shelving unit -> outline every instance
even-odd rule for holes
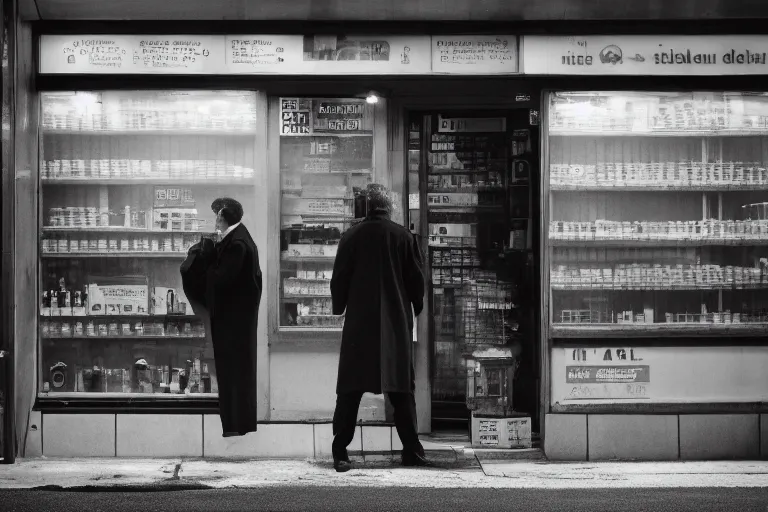
[[[557,338],[592,338],[726,336],[743,337],[764,336],[768,329],[768,215],[768,167],[768,156],[762,149],[768,135],[768,96],[697,92],[676,94],[612,93],[557,93],[550,97],[549,164],[550,211],[549,216],[551,336]]]
[[[245,206],[245,222],[251,214],[251,196],[258,181],[255,171],[256,101],[254,93],[218,91],[124,92],[105,91],[90,93],[45,93],[42,100],[40,254],[41,311],[39,336],[42,350],[41,394],[51,397],[137,397],[210,398],[218,391],[212,349],[202,322],[184,294],[178,267],[189,247],[204,237],[214,237],[214,215],[208,207],[216,197],[235,197]]]
[[[340,332],[344,317],[332,315],[330,286],[337,245],[343,233],[365,212],[358,198],[379,170],[374,168],[375,116],[376,107],[358,99],[330,99],[280,98],[280,147],[281,200],[280,225],[279,327],[284,332]]]

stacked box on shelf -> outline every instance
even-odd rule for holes
[[[768,170],[760,163],[728,162],[707,163],[697,162],[617,163],[607,163],[593,164],[550,164],[550,180],[553,185],[620,187],[638,186],[671,187],[720,186],[728,187],[768,185]]]
[[[628,265],[620,264],[612,268],[583,268],[564,265],[558,265],[553,268],[551,280],[554,286],[569,288],[591,287],[613,289],[636,289],[649,288],[649,283],[659,284],[659,289],[687,288],[696,289],[714,289],[732,286],[738,288],[754,288],[768,285],[768,271],[765,264],[758,268],[754,268],[712,265],[664,265],[634,264]]]
[[[42,162],[41,167],[41,178],[53,180],[62,179],[170,179],[202,180],[213,179],[249,179],[254,177],[253,169],[220,161],[196,160],[149,160],[127,159],[76,160],[56,159]]]

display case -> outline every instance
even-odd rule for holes
[[[215,215],[209,207],[215,198],[224,196],[238,199],[245,208],[244,224],[253,218],[255,171],[256,94],[252,92],[198,91],[102,92],[42,93],[40,233],[40,329],[41,361],[39,393],[44,396],[151,397],[204,398],[217,394],[217,381],[206,317],[184,296],[179,269],[189,247],[204,237],[213,237]]]
[[[768,95],[723,92],[659,93],[647,92],[565,92],[550,95],[548,125],[550,304],[551,337],[559,338],[576,337],[741,336],[766,336],[768,325]]]
[[[387,149],[378,146],[376,139],[386,127],[377,123],[377,112],[384,108],[381,102],[374,104],[362,99],[280,98],[280,106],[280,230],[279,326],[282,331],[339,331],[343,326],[343,316],[333,316],[330,288],[333,266],[339,241],[345,231],[365,216],[365,201],[362,194],[370,183],[388,184],[377,164],[376,153]]]

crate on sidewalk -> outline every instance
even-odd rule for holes
[[[531,417],[502,417],[498,418],[483,416],[476,416],[473,412],[472,417],[472,447],[489,449],[532,448],[531,430]]]

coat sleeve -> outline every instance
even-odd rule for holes
[[[406,260],[405,261],[405,281],[408,297],[413,306],[415,315],[419,315],[423,309],[423,302],[425,287],[425,281],[423,271],[423,257],[418,243],[413,235],[408,237]]]
[[[333,269],[332,277],[330,285],[331,291],[333,315],[339,315],[343,314],[347,306],[349,289],[353,268],[352,256],[353,248],[346,236],[342,236],[338,247]]]
[[[227,289],[237,284],[240,278],[242,269],[245,262],[246,254],[246,247],[242,242],[234,242],[222,252],[218,264],[211,268],[213,282],[215,287]]]
[[[254,249],[255,283],[257,287],[257,295],[260,301],[261,297],[263,288],[263,280],[262,273],[259,260],[258,250],[255,246]]]
[[[182,279],[182,285],[184,292],[188,299],[195,302],[200,306],[205,306],[206,284],[206,274],[210,260],[210,251],[207,251],[205,246],[202,242],[196,244],[190,248],[187,257],[180,267],[180,271]]]

